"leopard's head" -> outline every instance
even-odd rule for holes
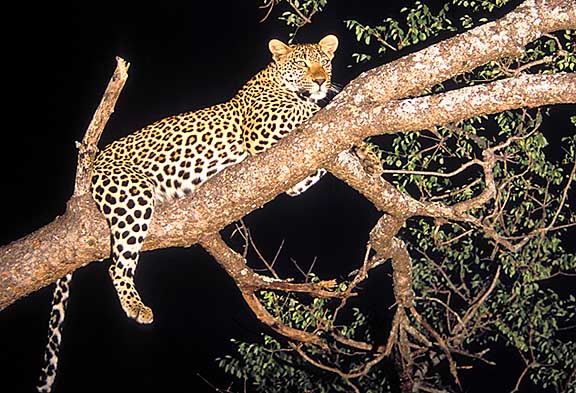
[[[302,97],[315,101],[323,99],[326,95],[331,86],[331,61],[338,45],[338,40],[336,36],[332,35],[328,35],[315,44],[298,44],[288,45],[277,39],[272,39],[269,43],[269,49],[272,54],[275,64],[279,79],[285,89],[295,92]]]

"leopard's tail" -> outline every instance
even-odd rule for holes
[[[38,392],[51,392],[56,375],[59,354],[66,309],[69,296],[69,286],[73,275],[70,273],[56,282],[52,302],[52,306],[48,329],[48,341],[45,349],[44,358],[44,365],[42,369],[37,387]]]

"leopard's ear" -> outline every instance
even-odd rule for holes
[[[277,39],[273,39],[269,41],[269,49],[273,56],[274,61],[279,62],[277,61],[282,61],[292,50],[290,47],[281,41]]]
[[[338,46],[338,38],[334,35],[327,35],[319,41],[319,45],[322,51],[332,58]]]

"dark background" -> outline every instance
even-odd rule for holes
[[[64,212],[65,203],[72,193],[76,159],[74,141],[81,140],[115,66],[116,54],[130,62],[129,78],[101,141],[100,146],[162,117],[228,100],[244,83],[270,60],[266,42],[272,38],[288,39],[287,29],[274,19],[258,23],[264,13],[255,2],[191,2],[188,7],[171,6],[126,8],[69,7],[65,8],[18,7],[4,18],[13,19],[16,27],[3,27],[3,148],[0,156],[3,221],[0,233],[0,245],[30,233]],[[170,249],[144,253],[139,264],[136,282],[145,302],[156,312],[153,326],[141,326],[125,317],[107,274],[108,261],[94,263],[76,272],[73,282],[56,391],[215,391],[205,381],[224,389],[229,379],[217,368],[214,359],[234,351],[229,338],[256,339],[267,330],[252,317],[231,280],[199,246],[188,249]],[[306,270],[315,258],[317,271],[323,278],[342,277],[361,262],[369,231],[379,216],[373,206],[330,175],[302,196],[293,199],[283,195],[244,218],[264,254],[271,259],[284,238],[285,242],[278,271],[291,276],[298,275],[289,259],[294,259]],[[40,370],[51,297],[52,286],[22,299],[0,313],[0,391],[32,391]],[[351,53],[361,48],[341,20],[354,18],[373,24],[388,16],[395,17],[403,2],[383,6],[383,1],[332,1],[323,13],[314,17],[314,24],[299,31],[299,42],[317,41],[327,34],[338,34],[341,43],[334,63],[334,81],[344,84],[364,69],[353,65]],[[364,285],[364,307],[376,321],[388,319],[392,314],[391,282],[387,268],[380,268]],[[499,372],[499,368],[488,369],[470,391],[482,391]],[[512,387],[516,377],[507,369],[508,378],[497,385]],[[226,238],[232,233],[230,227],[223,232]]]

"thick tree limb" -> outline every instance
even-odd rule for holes
[[[387,65],[379,67],[358,77],[326,108],[271,150],[224,171],[205,184],[191,197],[158,209],[144,246],[145,250],[178,246],[189,246],[258,208],[319,167],[326,165],[347,182],[352,183],[343,171],[338,172],[337,154],[367,136],[402,130],[421,129],[478,115],[522,107],[576,102],[576,82],[573,74],[534,76],[523,75],[507,80],[432,96],[385,103],[390,99],[397,99],[421,90],[443,80],[505,55],[518,52],[518,48],[544,33],[560,29],[576,27],[576,7],[572,0],[540,1],[531,0],[500,20],[470,31]],[[48,284],[91,261],[106,258],[109,254],[109,233],[105,222],[88,194],[70,199],[65,214],[39,230],[0,249],[0,310],[21,297]],[[397,192],[392,191],[382,198],[380,208],[397,208]]]
[[[500,19],[480,26],[388,64],[384,70],[378,68],[367,71],[348,86],[355,91],[355,102],[359,103],[365,100],[387,101],[413,95],[417,95],[425,89],[459,74],[470,71],[490,61],[504,57],[516,57],[523,52],[525,46],[547,32],[574,28],[576,24],[576,3],[571,0],[527,0],[511,12]]]

